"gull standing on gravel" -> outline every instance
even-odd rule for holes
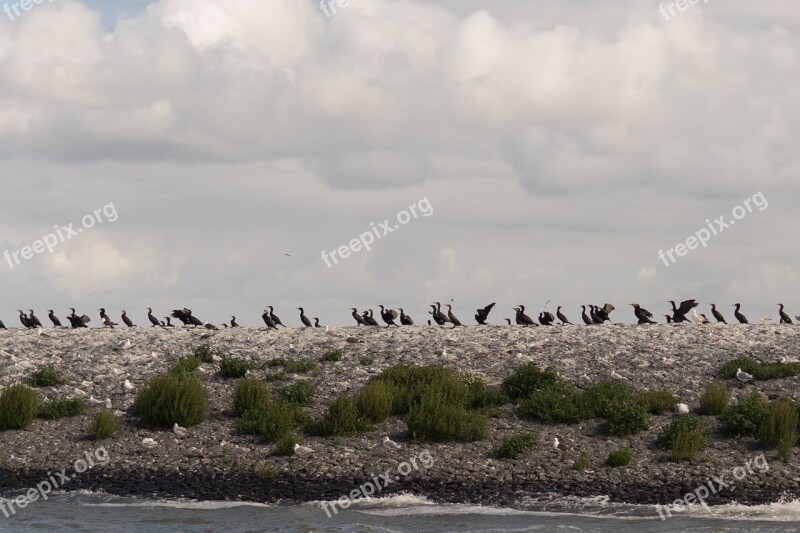
[[[689,408],[687,404],[683,403],[678,403],[676,406],[677,413],[681,415],[684,415],[689,414]]]
[[[737,368],[736,377],[739,381],[744,382],[752,381],[754,379],[752,375],[748,373],[742,371],[741,368]]]
[[[173,433],[177,436],[183,438],[181,437],[185,437],[188,435],[188,431],[186,428],[182,427],[177,423],[174,423],[172,430]]]
[[[158,442],[151,438],[144,438],[141,443],[144,448],[148,449],[152,449],[158,446]]]
[[[133,384],[128,380],[126,379],[123,384],[123,389],[127,392],[129,392],[133,390],[134,388]]]
[[[306,446],[302,446],[296,443],[295,442],[294,448],[294,452],[298,455],[307,455],[312,453],[315,451],[311,448]]]
[[[385,436],[382,442],[383,447],[390,449],[396,450],[401,448],[401,446],[397,443],[393,441],[387,436]]]
[[[130,339],[127,339],[123,341],[118,342],[116,346],[118,350],[125,350],[129,349],[132,345]]]

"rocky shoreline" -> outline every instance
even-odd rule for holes
[[[102,404],[90,402],[86,415],[52,421],[36,419],[27,430],[0,432],[0,492],[7,497],[19,494],[61,471],[73,472],[75,462],[102,445],[110,460],[74,476],[58,490],[96,490],[114,495],[291,503],[336,500],[383,473],[397,472],[400,464],[429,452],[432,464],[399,476],[377,494],[412,493],[436,502],[517,506],[546,495],[607,496],[614,502],[665,505],[722,475],[725,484],[707,503],[760,504],[793,498],[800,490],[800,466],[795,457],[784,463],[753,439],[732,439],[722,436],[716,418],[706,417],[712,432],[710,445],[703,451],[704,461],[676,464],[654,444],[656,435],[674,415],[655,416],[649,430],[631,437],[608,437],[597,420],[567,425],[544,424],[517,418],[511,405],[503,406],[490,421],[490,438],[476,443],[418,443],[410,440],[404,422],[395,416],[361,437],[304,438],[313,455],[275,457],[272,445],[260,444],[251,436],[237,434],[231,411],[231,396],[237,380],[221,378],[217,365],[205,364],[199,370],[209,389],[209,415],[185,437],[143,428],[128,411],[141,385],[205,342],[233,356],[248,358],[259,366],[276,357],[315,361],[317,370],[267,384],[273,389],[303,378],[315,382],[318,392],[308,412],[317,418],[337,393],[357,391],[374,375],[394,364],[437,365],[478,372],[496,386],[517,367],[531,361],[556,368],[561,375],[579,386],[620,375],[638,391],[666,389],[694,409],[707,384],[718,377],[719,366],[737,356],[748,355],[763,361],[796,358],[800,328],[791,326],[651,326],[605,325],[526,328],[499,326],[441,329],[433,327],[387,328],[337,328],[329,336],[321,329],[268,331],[245,328],[208,333],[202,330],[149,328],[97,330],[0,331],[0,385],[5,387],[25,379],[34,369],[51,364],[59,368],[69,381],[64,385],[39,389],[43,398],[65,398],[83,394],[99,402],[109,397],[115,410],[125,411],[117,437],[97,442],[86,439],[86,428]],[[800,401],[797,377],[745,384],[729,381],[733,397],[742,397],[755,388],[771,399],[782,395]],[[514,460],[493,458],[492,451],[503,438],[519,432],[537,432],[541,441],[531,453]],[[627,445],[637,452],[632,465],[614,469],[604,464],[609,451]],[[769,465],[768,471],[754,470],[735,480],[733,472],[762,454]],[[320,362],[322,355],[331,348],[344,350],[342,361]],[[592,460],[588,469],[575,471],[573,461],[584,451]],[[561,457],[550,444],[555,436],[572,448]],[[400,450],[387,450],[379,443],[385,434],[401,444]],[[147,450],[140,443],[147,436],[159,444]],[[237,445],[250,451],[238,457],[231,449]],[[129,339],[132,347],[117,350],[118,342]],[[12,455],[23,461],[14,467],[7,462]],[[123,390],[126,378],[136,390]]]

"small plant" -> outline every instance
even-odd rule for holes
[[[136,405],[144,425],[152,428],[171,427],[175,422],[186,427],[195,425],[202,421],[207,411],[208,398],[206,388],[202,382],[194,374],[180,375],[167,375],[153,377],[139,393],[136,400]]]
[[[236,422],[237,430],[241,433],[247,434],[260,435],[266,443],[276,442],[292,430],[296,425],[298,406],[284,401],[278,401],[270,403],[262,409],[252,409],[244,413]]]
[[[89,437],[94,440],[103,440],[114,436],[118,430],[119,426],[119,420],[111,411],[103,410],[98,412],[88,430]]]
[[[514,401],[527,397],[533,392],[553,387],[555,385],[564,381],[552,368],[540,369],[533,363],[528,363],[514,371],[514,373],[503,381],[502,388],[509,398]]]
[[[316,363],[306,359],[302,359],[298,360],[294,360],[288,361],[284,367],[284,371],[289,374],[304,374],[309,373],[315,370],[317,366]]]
[[[635,401],[633,389],[626,383],[619,381],[602,381],[584,390],[580,399],[581,404],[587,418],[608,418],[609,412],[616,407],[624,404],[627,405]]]
[[[243,379],[237,385],[233,397],[233,411],[236,416],[240,416],[251,409],[263,410],[270,401],[270,395],[269,391],[264,383],[256,379]]]
[[[379,423],[385,420],[391,415],[392,409],[392,394],[389,386],[385,382],[379,381],[375,381],[366,386],[357,396],[355,402],[356,408],[360,416],[372,423]]]
[[[615,450],[609,453],[607,460],[608,465],[615,468],[629,465],[634,457],[634,449],[627,447]]]
[[[298,405],[305,406],[309,404],[316,393],[316,387],[309,381],[301,380],[283,388],[279,394],[284,400]]]
[[[251,367],[250,362],[242,358],[224,356],[220,362],[220,373],[225,378],[241,378],[245,376],[247,372]]]
[[[359,414],[351,397],[344,392],[336,398],[326,411],[321,420],[311,425],[310,430],[312,434],[328,437],[333,436],[352,436],[360,434],[369,429],[369,425]]]
[[[58,386],[64,384],[65,380],[61,372],[56,368],[52,366],[48,366],[37,370],[31,374],[31,376],[27,379],[29,384],[34,387],[49,387]]]
[[[276,477],[277,473],[272,466],[262,466],[256,471],[260,481],[265,482],[270,481]]]
[[[0,431],[25,429],[34,419],[38,411],[39,404],[38,393],[33,389],[22,384],[18,384],[5,389],[0,397]]]
[[[374,365],[376,359],[372,356],[363,356],[359,358],[359,364],[362,366],[370,366]]]
[[[414,439],[438,442],[453,441],[462,441],[469,442],[482,440],[488,437],[488,416],[478,411],[465,409],[462,403],[450,401],[439,390],[431,389],[423,394],[419,402],[414,404],[409,413],[407,421],[408,428]]]
[[[673,411],[678,401],[677,397],[671,393],[662,391],[650,391],[641,393],[636,396],[638,402],[645,406],[648,411],[654,415],[659,415]]]
[[[648,429],[650,422],[650,414],[645,406],[630,400],[617,404],[606,406],[606,429],[610,436],[626,436],[635,434]]]
[[[794,403],[790,399],[783,397],[770,404],[765,418],[759,430],[759,438],[766,447],[778,449],[780,458],[785,461],[790,458],[797,439],[798,411]]]
[[[727,408],[730,400],[728,389],[726,383],[714,381],[708,384],[705,392],[700,399],[700,411],[702,414],[715,416],[722,415]]]
[[[300,443],[300,440],[298,436],[291,432],[278,439],[276,443],[275,454],[279,456],[293,456],[295,452],[294,445]]]
[[[510,436],[503,439],[498,447],[495,451],[495,456],[499,458],[506,458],[515,459],[522,454],[529,453],[538,442],[538,435],[535,433],[524,433]]]
[[[520,402],[516,412],[521,416],[547,422],[568,423],[576,423],[584,419],[583,412],[577,403],[578,394],[573,388],[559,387],[563,390],[552,388],[534,392]]]
[[[344,355],[343,350],[339,349],[331,350],[326,352],[323,356],[321,360],[325,362],[336,362],[341,361]]]
[[[762,397],[758,391],[754,390],[750,395],[737,403],[729,406],[725,411],[722,417],[724,431],[729,435],[736,437],[745,436],[758,437],[759,430],[768,413],[769,405]]]
[[[210,364],[214,362],[214,355],[219,357],[220,353],[219,350],[216,349],[207,344],[203,344],[195,348],[193,352],[193,356],[203,363]]]
[[[169,374],[188,374],[193,372],[198,369],[201,363],[200,359],[194,356],[187,357],[181,357],[169,370]]]
[[[581,454],[575,462],[573,466],[574,470],[579,471],[583,471],[591,466],[591,462],[590,458],[586,452],[581,452]]]
[[[288,360],[284,358],[275,358],[267,360],[262,366],[264,369],[269,368],[284,367],[288,364]]]
[[[702,419],[696,416],[684,415],[674,419],[669,426],[660,432],[656,442],[658,446],[671,451],[671,457],[674,462],[680,462],[693,459],[702,448],[708,443],[708,430]]]
[[[736,359],[727,363],[720,368],[720,376],[731,379],[736,379],[737,369],[741,368],[741,370],[750,374],[757,380],[766,380],[792,377],[800,374],[800,363],[762,363],[750,357],[745,356],[741,356]]]
[[[53,420],[63,418],[76,416],[85,413],[87,406],[86,402],[82,399],[78,398],[72,398],[68,399],[46,401],[40,408],[39,417],[44,419]]]

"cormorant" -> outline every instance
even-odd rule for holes
[[[29,329],[33,327],[32,324],[25,313],[21,310],[18,310],[19,314],[20,321],[25,328]]]
[[[272,318],[269,311],[269,308],[265,308],[263,314],[262,313],[262,318],[266,325],[268,330],[271,329],[277,329],[277,325],[276,324]]]
[[[479,325],[486,325],[486,321],[490,312],[495,305],[495,303],[492,303],[481,309],[477,309],[476,312],[475,319]]]
[[[163,327],[163,325],[152,313],[152,308],[147,308],[148,312],[148,318],[152,325],[151,327],[154,327],[159,326]]]
[[[712,314],[717,321],[719,323],[723,323],[727,324],[727,323],[723,315],[716,309],[716,305],[712,303],[711,306]]]
[[[208,322],[203,323],[203,325],[206,329],[213,330],[218,330],[217,326]]]
[[[610,317],[610,313],[616,308],[611,304],[607,303],[601,308],[597,306],[595,310],[597,315],[601,319],[602,323],[606,321],[611,322]]]
[[[402,325],[406,326],[410,326],[414,325],[414,323],[410,316],[406,314],[405,313],[403,308],[399,308],[400,312],[400,321]]]
[[[672,305],[673,317],[673,321],[676,323],[687,322],[691,322],[686,316],[692,308],[697,307],[698,303],[693,299],[692,299],[681,302],[680,306],[676,307],[675,301],[668,301]]]
[[[364,325],[365,325],[365,322],[363,317],[358,313],[357,308],[351,308],[352,312],[352,316],[357,323],[357,326]]]
[[[581,305],[582,311],[582,318],[585,324],[586,325],[590,325],[594,324],[593,320],[587,315],[586,310],[586,305]]]
[[[364,317],[365,325],[379,327],[379,323],[374,318],[373,311],[374,310],[370,309],[366,311],[362,314],[363,319]]]
[[[435,320],[442,325],[450,321],[449,317],[442,312],[441,309],[441,304],[438,302],[434,302],[436,305],[436,310],[435,312],[439,319],[440,320]]]
[[[697,313],[696,309],[693,309],[692,312],[694,321],[699,324],[709,324],[710,322],[706,315]]]
[[[531,317],[525,314],[525,306],[521,304],[516,308],[513,309],[516,311],[516,323],[520,325],[527,326],[538,326]]]
[[[562,306],[558,306],[556,315],[559,320],[561,321],[562,325],[570,324],[571,326],[571,323],[567,318],[561,311]]]
[[[51,321],[52,322],[54,327],[63,327],[59,319],[55,316],[54,312],[52,309],[48,310],[48,316]]]
[[[5,325],[1,319],[0,322],[0,329],[7,329]]]
[[[546,326],[551,326],[556,318],[548,311],[544,312],[540,312],[538,319],[541,325]]]
[[[282,322],[280,318],[275,314],[274,313],[273,306],[269,305],[271,306],[268,306],[270,313],[270,317],[275,324],[277,326],[275,327],[280,326],[287,327]]]
[[[643,308],[638,304],[634,303],[635,304],[631,304],[634,308],[634,313],[638,320],[638,324],[655,324],[656,322],[652,320],[652,313],[647,310]]]
[[[67,317],[71,324],[72,328],[88,328],[87,324],[91,320],[89,316],[85,315],[80,316],[80,317],[76,315],[75,308],[69,308],[72,314]]]
[[[741,304],[737,303],[738,304],[734,304],[735,310],[734,314],[736,318],[739,322],[741,324],[748,324],[748,320],[747,319],[740,311]]]
[[[185,309],[177,309],[172,312],[171,316],[178,319],[186,326],[191,324],[190,318],[190,313],[187,313]]]
[[[300,311],[300,319],[302,323],[305,327],[312,327],[312,324],[308,317],[304,314],[304,310],[301,306],[300,308],[296,308]]]
[[[164,317],[166,321],[166,324],[161,323],[162,327],[170,328],[174,328],[174,325],[172,324],[171,323],[170,317]]]
[[[204,326],[207,324],[196,317],[192,314],[192,310],[187,308],[184,308],[184,312],[187,316],[188,322],[194,326]]]
[[[669,324],[673,323],[673,319],[671,315],[664,315],[666,318],[668,324]]]
[[[129,327],[136,327],[134,323],[132,321],[127,315],[126,311],[122,310],[121,318],[128,328]]]
[[[596,324],[601,324],[605,321],[598,315],[597,311],[598,307],[592,304],[589,304],[590,311],[590,315],[593,323]]]
[[[31,308],[29,311],[28,319],[30,322],[33,328],[34,328],[38,327],[43,328],[43,327],[39,319],[34,315],[34,312]]]
[[[791,324],[793,323],[791,319],[788,314],[784,312],[784,304],[780,303],[782,304],[776,304],[780,307],[779,311],[780,319],[780,323],[783,324]]]
[[[387,327],[392,326],[392,325],[397,326],[397,324],[393,321],[398,317],[398,313],[392,309],[385,309],[384,305],[379,305],[380,309],[381,309],[380,314],[382,319],[387,325]]]
[[[322,327],[319,322],[319,318],[315,317],[314,320],[314,327],[316,328],[320,328]]]
[[[230,327],[233,328],[240,327],[238,323],[236,322],[236,318],[235,316],[231,316]]]
[[[440,326],[445,324],[446,320],[440,316],[440,313],[437,313],[437,310],[435,305],[431,305],[429,306],[433,309],[428,313],[431,314],[434,321]]]
[[[511,320],[508,318],[506,318],[502,319],[506,321],[508,326],[512,325],[511,324]]]
[[[113,329],[113,326],[118,325],[118,324],[111,321],[111,320],[106,313],[105,308],[100,308],[99,310],[100,314],[101,322],[104,327],[108,327]]]
[[[463,325],[459,320],[452,312],[452,305],[448,304],[447,303],[448,311],[448,319],[453,325],[453,329],[454,329],[459,326],[463,326]]]

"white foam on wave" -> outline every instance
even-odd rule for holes
[[[145,500],[131,499],[126,501],[100,502],[93,503],[87,502],[81,503],[82,506],[93,507],[131,507],[154,508],[182,509],[195,510],[218,510],[245,507],[270,508],[276,507],[275,505],[253,502],[211,501],[183,500]]]
[[[723,520],[759,521],[776,522],[795,522],[800,521],[800,500],[789,497],[784,497],[780,501],[772,503],[759,505],[745,505],[734,502],[727,504],[712,506],[692,505],[688,507],[686,511],[679,513],[673,512],[671,516],[678,516],[685,515],[697,518],[709,518]]]

